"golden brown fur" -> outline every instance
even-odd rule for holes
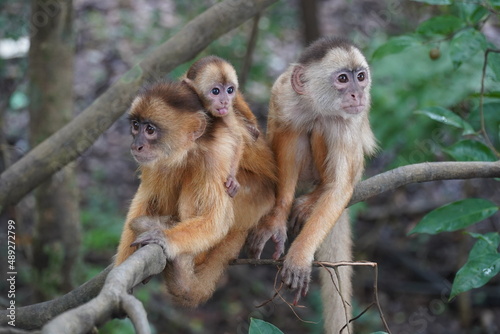
[[[130,118],[142,126],[151,125],[157,130],[155,141],[133,145],[132,151],[138,161],[144,160],[140,167],[141,183],[128,212],[115,263],[119,265],[135,251],[135,247],[129,247],[138,237],[146,243],[155,242],[161,244],[169,262],[164,272],[168,290],[178,303],[188,306],[196,306],[211,296],[220,277],[230,260],[237,257],[250,228],[254,227],[262,216],[269,211],[274,201],[275,174],[272,154],[267,146],[257,143],[243,154],[243,160],[256,159],[239,168],[237,175],[242,187],[233,200],[225,191],[224,182],[231,168],[234,151],[231,132],[239,128],[230,128],[221,118],[209,117],[192,89],[184,83],[155,84],[138,96],[131,105]],[[160,231],[161,239],[154,235],[155,230]]]

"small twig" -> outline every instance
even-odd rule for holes
[[[328,274],[330,275],[331,281],[337,292],[341,300],[342,304],[344,308],[344,312],[346,324],[343,326],[339,332],[340,334],[346,328],[347,328],[349,333],[350,333],[350,328],[348,327],[349,321],[349,316],[346,304],[348,304],[345,300],[342,294],[340,276],[338,272],[338,267],[334,267],[333,269],[335,272],[337,278],[338,286],[335,281],[335,280],[331,271],[327,269],[327,267],[323,265],[320,266],[324,269],[327,270]]]
[[[342,266],[368,266],[374,268],[375,272],[374,285],[374,297],[375,301],[365,310],[357,316],[349,320],[347,315],[347,311],[345,306],[347,303],[342,296],[340,287],[339,289],[336,284],[332,273],[328,270],[332,281],[344,305],[344,309],[346,312],[346,325],[341,329],[341,333],[350,322],[354,321],[360,317],[374,304],[376,305],[383,323],[387,331],[387,333],[392,334],[384,316],[378,297],[378,265],[376,262],[364,261],[343,261],[337,262],[316,261],[312,262],[314,267],[320,267],[325,269],[330,268],[336,270],[337,280],[340,283],[339,275],[336,269]],[[230,265],[273,265],[282,266],[284,260],[260,259],[236,259],[230,262]],[[295,307],[290,303],[289,303],[281,296],[280,291],[283,286],[282,281],[278,290],[276,287],[280,268],[275,277],[274,287],[275,293],[272,298],[257,306],[257,307],[261,307],[274,300],[277,296],[287,304],[295,315],[299,320],[308,323],[316,323],[311,321],[307,321],[300,318],[294,309]]]
[[[500,53],[500,50],[492,49],[488,48],[485,52],[484,58],[484,62],[482,72],[481,84],[480,97],[480,106],[479,106],[481,125],[481,132],[486,141],[487,144],[492,150],[499,158],[500,154],[495,148],[488,135],[485,125],[484,112],[483,108],[484,102],[484,85],[486,74],[486,70],[488,62],[488,56],[490,52],[496,53]]]
[[[376,303],[379,313],[381,319],[386,329],[388,334],[392,334],[390,330],[382,310],[382,308],[379,301],[378,292],[378,266],[374,267],[375,272],[374,287],[373,285],[375,302]]]

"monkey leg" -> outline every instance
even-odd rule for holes
[[[289,221],[289,233],[294,237],[298,235],[314,208],[314,206],[323,191],[319,185],[315,190],[310,193],[301,196],[295,199],[290,216]]]
[[[338,334],[343,327],[348,323],[352,316],[351,304],[352,290],[352,266],[340,266],[336,270],[320,268],[321,294],[323,305],[323,311],[325,334]],[[316,254],[316,259],[319,261],[335,262],[352,260],[352,244],[351,231],[348,212],[346,209],[321,245]],[[348,325],[349,330],[342,331],[342,333],[352,333],[352,326]]]
[[[244,243],[247,233],[243,230],[234,230],[229,233],[220,243],[206,253],[204,253],[194,258],[188,255],[182,255],[173,260],[171,267],[164,271],[167,287],[175,302],[184,306],[191,307],[195,307],[202,303],[206,302],[214,293],[217,283],[228,265],[230,260],[237,258],[240,251]]]

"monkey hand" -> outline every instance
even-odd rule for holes
[[[296,290],[293,305],[297,305],[301,297],[306,295],[308,291],[311,277],[312,266],[311,265],[312,261],[307,260],[302,256],[295,256],[293,250],[291,252],[289,251],[285,258],[282,270],[282,276],[284,284],[286,285],[291,289]]]
[[[236,178],[232,175],[229,175],[225,183],[226,189],[227,187],[226,191],[230,197],[234,197],[237,193],[240,187],[240,185]]]
[[[247,128],[255,142],[259,137],[260,135],[260,131],[257,127],[250,124],[247,124]]]
[[[253,258],[260,258],[262,252],[266,243],[270,239],[275,243],[275,251],[272,258],[276,260],[284,253],[285,246],[285,242],[287,238],[286,229],[286,220],[279,219],[275,214],[271,213],[263,218],[257,227],[253,229],[250,233],[246,243],[249,256]]]
[[[308,195],[299,197],[295,201],[290,215],[289,224],[289,228],[288,230],[291,236],[295,237],[299,234],[310,215],[314,207],[314,206],[310,201]]]
[[[170,254],[167,240],[164,233],[162,229],[158,227],[146,231],[139,235],[136,239],[129,247],[136,247],[140,248],[149,244],[155,244],[159,245],[162,249],[167,259],[171,258]]]

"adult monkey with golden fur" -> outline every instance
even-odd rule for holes
[[[229,128],[220,118],[209,118],[196,93],[185,83],[160,83],[147,88],[133,101],[130,112],[131,131],[134,139],[130,150],[140,165],[141,182],[129,209],[118,249],[115,265],[121,264],[135,251],[135,247],[153,243],[160,244],[169,262],[164,272],[168,291],[178,303],[187,306],[195,306],[205,301],[211,296],[220,277],[230,260],[237,257],[250,229],[256,225],[261,217],[271,209],[275,193],[275,168],[270,148],[257,146],[245,155],[257,161],[247,168],[239,168],[237,176],[242,186],[234,200],[227,194],[224,183],[230,172],[234,148],[230,141],[232,131],[247,131]]]
[[[283,280],[290,288],[297,289],[295,302],[308,291],[313,257],[325,261],[350,261],[352,257],[351,246],[351,234],[346,207],[352,195],[355,184],[360,180],[364,167],[364,155],[374,154],[376,144],[368,119],[371,77],[368,65],[362,53],[348,40],[337,38],[321,38],[306,48],[296,64],[292,64],[277,80],[273,86],[268,119],[268,138],[277,161],[278,171],[278,185],[275,205],[270,215],[259,224],[259,228],[248,240],[250,250],[255,257],[259,257],[266,242],[271,238],[275,244],[274,258],[278,258],[284,251],[287,220],[290,216],[290,231],[298,234],[286,254],[282,271]],[[342,294],[340,299],[337,290],[332,284],[330,274],[325,270],[320,270],[326,333],[337,333],[347,324],[350,305],[351,285],[351,267],[339,267],[339,281],[334,272],[335,284]],[[307,185],[312,191],[293,200],[297,184]]]

